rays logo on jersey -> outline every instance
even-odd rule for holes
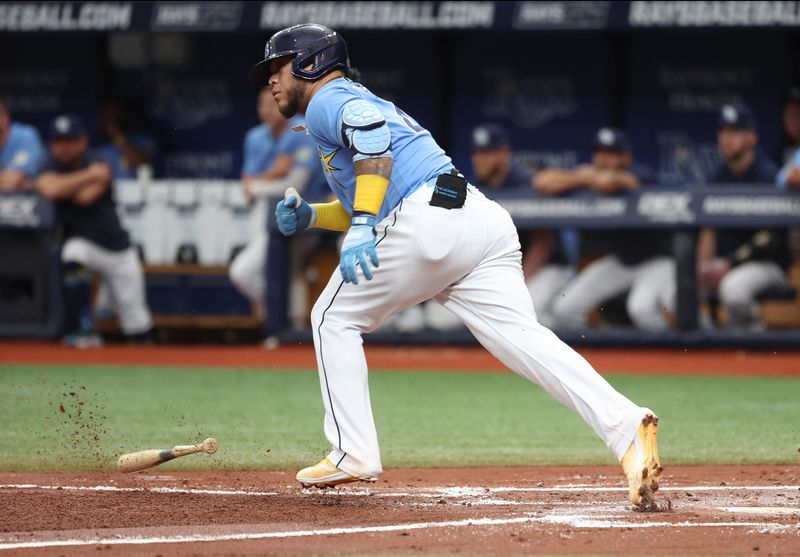
[[[334,171],[340,171],[341,168],[334,166],[332,162],[333,159],[339,151],[339,149],[335,149],[328,154],[325,154],[321,146],[319,148],[319,155],[322,166],[325,173],[329,178],[329,182],[333,183],[340,188],[341,192],[345,193],[346,189],[345,187],[334,174]]]

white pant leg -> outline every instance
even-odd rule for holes
[[[152,320],[146,301],[144,275],[136,250],[132,247],[119,251],[110,251],[84,238],[75,237],[68,240],[64,245],[62,251],[62,261],[67,262],[78,262],[91,270],[100,274],[107,285],[117,313],[123,333],[130,335],[147,332],[152,326]]]
[[[775,262],[757,261],[742,264],[730,270],[722,279],[719,286],[719,296],[722,303],[728,310],[730,326],[745,326],[759,322],[759,307],[755,298],[762,291],[768,288],[784,284],[786,279],[785,273]]]
[[[541,385],[564,404],[580,413],[620,459],[627,449],[647,409],[640,408],[615,391],[591,366],[547,329],[538,324],[522,275],[518,237],[508,212],[471,189],[464,209],[449,211],[427,205],[431,189],[425,189],[404,200],[399,209],[379,225],[377,251],[380,261],[372,281],[361,281],[359,285],[344,284],[337,269],[312,311],[312,322],[325,412],[324,433],[334,448],[328,457],[341,469],[356,476],[373,476],[382,472],[377,436],[370,404],[366,364],[361,335],[378,327],[387,317],[434,295],[467,323],[478,339],[497,357],[516,372]]]
[[[560,296],[552,303],[552,311],[557,328],[573,329],[579,329],[585,326],[588,315],[594,308],[617,295],[626,291],[631,287],[634,276],[632,268],[621,263],[616,256],[608,255],[597,260],[588,265],[577,277],[570,281]]]
[[[555,319],[552,313],[552,306],[574,273],[573,268],[567,265],[548,264],[539,269],[527,282],[527,287],[533,302],[535,312],[539,323],[549,328],[555,326]]]
[[[355,476],[374,476],[382,472],[377,436],[372,413],[368,388],[367,367],[361,336],[376,329],[389,318],[406,308],[431,298],[467,274],[486,249],[486,228],[491,221],[471,223],[467,210],[446,210],[428,205],[432,189],[424,187],[402,202],[398,209],[377,226],[377,252],[381,266],[373,270],[373,280],[367,281],[360,276],[359,285],[343,283],[338,267],[312,309],[311,319],[325,413],[324,430],[327,438],[334,448],[328,457],[341,469]],[[479,193],[471,190],[466,205],[487,200]],[[514,231],[513,240],[519,245]]]
[[[103,280],[99,285],[94,301],[95,311],[99,312],[102,311],[113,311],[113,302],[108,285]]]
[[[460,316],[482,345],[514,372],[539,385],[558,401],[579,414],[611,450],[618,460],[622,458],[633,439],[643,416],[650,411],[636,405],[618,392],[592,368],[586,360],[559,339],[548,329],[537,323],[528,291],[522,277],[519,255],[510,254],[502,258],[485,261],[458,283],[436,298],[449,309]]]
[[[669,323],[665,315],[665,310],[674,314],[676,290],[676,272],[674,260],[669,257],[665,256],[648,259],[635,267],[633,285],[626,301],[628,315],[636,327],[650,331],[664,331],[669,329]]]
[[[268,236],[267,232],[261,232],[235,257],[229,268],[229,276],[234,286],[252,302],[263,305],[265,299],[266,277],[265,279]]]

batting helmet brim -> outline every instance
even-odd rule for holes
[[[270,74],[269,64],[271,60],[263,60],[252,67],[249,72],[249,81],[254,85],[258,87],[264,87],[268,85],[268,81]]]

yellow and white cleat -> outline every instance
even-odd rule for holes
[[[654,510],[656,506],[654,499],[654,493],[659,489],[658,480],[663,469],[660,465],[658,454],[656,437],[658,424],[658,418],[652,414],[646,414],[630,447],[620,462],[628,481],[630,502],[638,508],[644,510]]]
[[[296,474],[296,480],[301,483],[304,487],[311,487],[326,488],[357,481],[375,481],[375,478],[361,478],[349,474],[337,468],[327,457],[316,465],[302,469]]]

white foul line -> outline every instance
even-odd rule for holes
[[[314,493],[332,495],[355,495],[362,496],[367,494],[388,497],[417,497],[426,498],[446,496],[462,497],[479,495],[489,493],[529,493],[616,492],[628,492],[628,487],[581,485],[563,485],[550,487],[419,487],[412,491],[378,491],[368,488],[342,488],[330,491],[313,491]],[[35,489],[75,491],[174,493],[217,495],[266,496],[276,496],[277,492],[180,488],[162,487],[124,487],[103,485],[91,486],[64,486],[29,484],[0,484],[0,489]],[[726,485],[722,486],[661,486],[660,491],[669,492],[759,491],[793,491],[800,490],[799,485],[771,486],[751,486]]]
[[[557,486],[552,488],[544,487],[504,487],[488,488],[488,491],[497,493],[512,492],[611,492],[615,491],[628,492],[628,487],[579,486]],[[661,486],[658,491],[696,491],[701,492],[724,491],[775,491],[800,490],[800,486],[796,485],[774,486],[747,486],[727,485],[721,486]]]
[[[486,518],[375,526],[292,531],[162,537],[97,538],[91,539],[73,539],[0,543],[0,550],[74,546],[105,545],[134,545],[258,540],[273,538],[292,538],[331,535],[390,532],[435,528],[454,528],[468,526],[488,526],[533,523],[544,523],[567,524],[580,528],[641,528],[664,527],[747,527],[773,529],[785,529],[789,526],[751,522],[719,522],[701,523],[681,522],[677,523],[661,522],[638,523],[634,522],[614,522],[597,520],[586,516],[575,515],[571,516],[521,517],[500,519]]]
[[[191,494],[228,495],[261,496],[272,496],[277,495],[277,492],[268,492],[237,490],[219,490],[163,487],[149,487],[145,488],[133,487],[106,486],[102,485],[94,486],[61,486],[26,484],[0,484],[0,489],[38,489],[72,491],[120,492],[174,493]]]
[[[716,507],[720,510],[733,513],[742,514],[765,515],[800,515],[800,508],[782,507]]]

